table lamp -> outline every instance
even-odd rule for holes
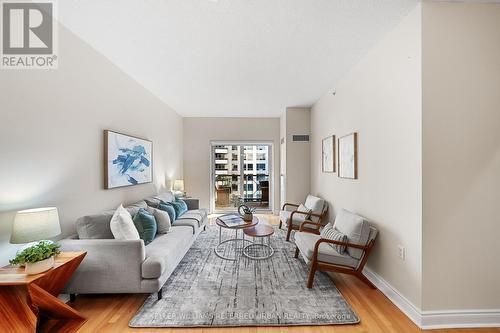
[[[175,197],[181,197],[185,195],[184,188],[184,181],[180,179],[178,179],[174,181],[173,188]]]
[[[45,208],[40,208],[18,211],[15,216],[13,228],[10,240],[10,243],[15,244],[20,244],[34,242],[51,238],[60,234],[61,230],[59,220],[58,211],[56,207],[49,207]]]

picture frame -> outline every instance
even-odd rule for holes
[[[107,189],[151,183],[153,180],[153,142],[146,139],[109,130],[104,130],[104,188]]]
[[[332,173],[336,172],[336,146],[335,134],[327,137],[322,140],[322,172],[327,173]]]
[[[359,133],[355,132],[341,137],[338,140],[338,175],[340,178],[353,179],[358,179],[358,134]]]

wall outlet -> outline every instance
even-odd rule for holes
[[[406,256],[406,250],[404,246],[400,245],[398,245],[398,255],[400,259],[404,261]]]

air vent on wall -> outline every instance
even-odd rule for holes
[[[308,142],[309,140],[309,135],[293,135],[292,137],[292,141],[297,142]]]

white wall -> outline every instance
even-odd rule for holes
[[[292,203],[303,203],[306,197],[310,192],[310,170],[311,166],[310,159],[310,142],[293,141],[293,135],[310,135],[310,127],[311,115],[310,108],[301,108],[294,107],[287,108],[284,114],[280,119],[280,137],[285,138],[285,152],[280,159],[280,163],[284,165],[285,183],[285,201]]]
[[[423,3],[423,34],[422,38],[423,58],[423,310],[441,310],[496,309],[500,309],[500,217],[498,210],[500,195],[500,4]]]
[[[335,86],[336,96],[329,92],[312,106],[311,129],[311,187],[313,192],[327,199],[336,214],[343,207],[372,219],[380,232],[374,251],[367,266],[397,289],[416,306],[421,306],[421,212],[422,208],[421,177],[421,11],[420,4],[357,65]],[[330,135],[342,136],[353,132],[359,132],[359,180],[340,179],[336,173],[321,173],[321,140]],[[406,261],[398,259],[398,244],[406,246]]]
[[[121,202],[131,202],[152,194],[165,185],[165,179],[180,177],[182,173],[182,118],[167,106],[73,34],[61,26],[59,30],[60,61],[58,70],[5,70],[0,72],[0,89],[1,93],[0,126],[0,265],[5,264],[18,247],[8,244],[15,210],[45,206],[57,206],[59,210],[63,235],[73,234],[75,219],[82,215],[116,207]],[[103,190],[103,129],[111,129],[153,140],[154,183],[111,190]]]
[[[183,118],[184,130],[183,129],[184,155],[183,153],[184,165],[185,189],[189,195],[200,199],[200,206],[206,208],[210,207],[210,157],[211,153],[210,142],[218,140],[231,141],[231,140],[240,141],[272,141],[274,146],[273,157],[274,164],[273,168],[274,180],[274,202],[276,210],[279,203],[279,157],[280,141],[279,137],[280,127],[280,122],[279,118]]]

